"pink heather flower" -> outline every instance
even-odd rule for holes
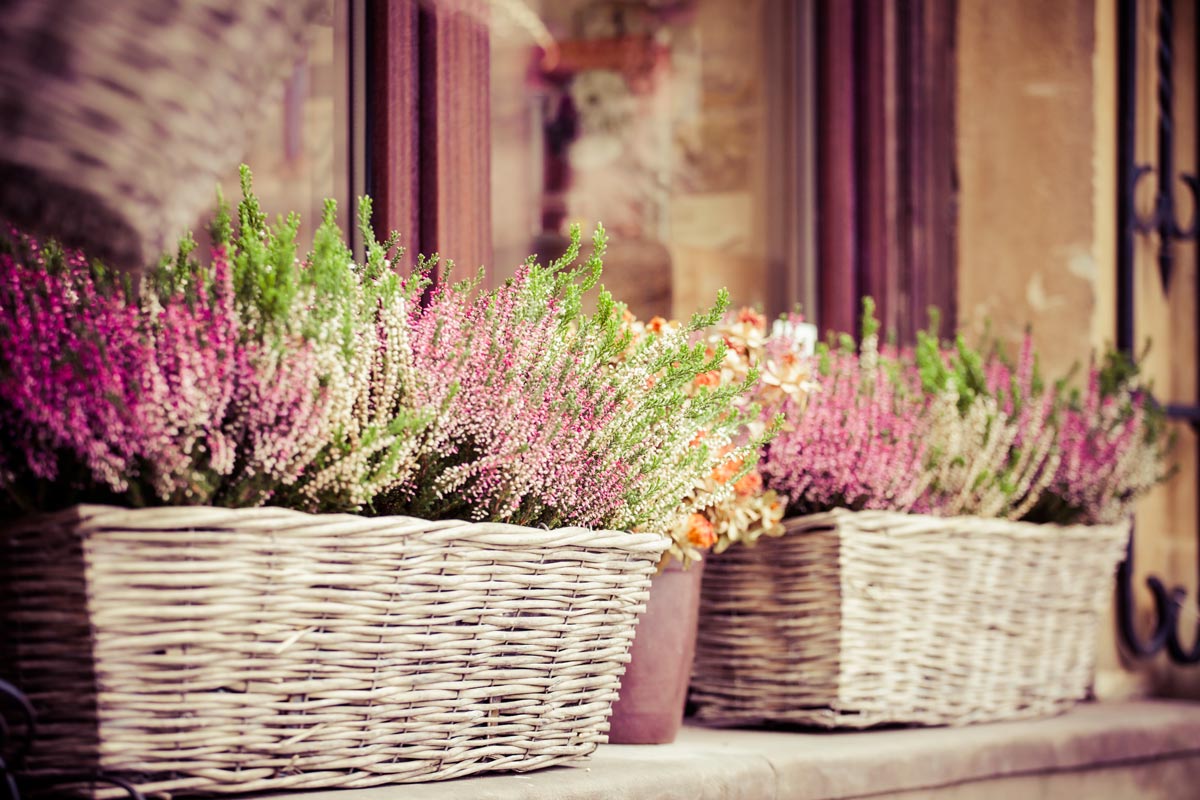
[[[528,524],[598,526],[623,502],[623,465],[605,465],[593,442],[603,436],[618,407],[612,388],[595,379],[594,365],[587,365],[583,349],[574,346],[571,331],[562,329],[553,308],[531,309],[528,268],[522,268],[509,283],[492,293],[475,294],[472,290],[443,285],[434,291],[427,306],[414,309],[411,316],[415,406],[440,410],[423,451],[423,463],[413,480],[385,500],[382,505],[438,518],[455,515]]]
[[[133,410],[143,389],[140,365],[149,353],[139,331],[137,314],[118,293],[98,294],[86,261],[79,252],[67,252],[50,268],[36,240],[9,229],[12,252],[0,253],[0,370],[0,413],[5,431],[6,464],[13,484],[26,469],[33,478],[48,482],[59,477],[61,453],[73,459],[79,469],[86,469],[113,492],[127,489],[126,476],[133,468],[141,434]]]
[[[1063,409],[1058,436],[1061,457],[1043,502],[1030,517],[1036,520],[1066,523],[1103,524],[1116,522],[1128,516],[1133,501],[1164,478],[1162,463],[1164,448],[1161,432],[1153,429],[1150,420],[1149,399],[1144,391],[1123,384],[1108,394],[1101,388],[1101,371],[1094,363],[1089,370],[1087,387],[1080,401]]]
[[[882,367],[864,368],[857,354],[833,351],[826,356],[826,368],[812,377],[816,385],[805,408],[790,400],[783,410],[788,419],[783,431],[766,449],[761,470],[768,486],[789,498],[789,509],[796,514],[816,513],[834,508],[907,510],[917,501],[925,487],[924,462],[926,451],[921,425],[923,401],[914,393],[900,393]]]
[[[274,485],[296,480],[322,431],[318,377],[308,348],[265,349],[243,325],[235,302],[229,261],[223,248],[214,251],[211,268],[177,277],[172,290],[146,285],[138,290],[90,263],[80,251],[43,249],[36,240],[10,227],[0,259],[0,425],[5,438],[0,453],[0,485],[17,504],[28,509],[55,508],[89,500],[136,505],[219,503],[254,504],[268,500]],[[150,278],[167,278],[170,266],[159,266]]]

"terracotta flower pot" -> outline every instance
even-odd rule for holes
[[[702,568],[702,563],[685,570],[672,561],[665,570],[653,578],[646,612],[637,626],[629,663],[622,679],[618,700],[614,703],[610,721],[609,742],[619,744],[660,744],[673,742],[682,724],[686,694],[695,651]]]

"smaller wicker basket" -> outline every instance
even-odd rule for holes
[[[702,593],[700,628],[691,692],[700,719],[732,722],[769,722],[837,728],[860,728],[884,724],[954,725],[1059,713],[1085,696],[1091,683],[1101,614],[1129,534],[1128,525],[1063,527],[967,517],[940,518],[891,512],[841,510],[787,520],[784,537],[761,540],[755,548],[735,548],[707,562]]]
[[[666,537],[574,528],[547,531],[505,525],[308,514],[278,509],[174,508],[135,510],[85,506],[0,529],[0,675],[22,686],[39,713],[38,735],[27,766],[32,776],[101,771],[127,779],[148,795],[349,787],[450,778],[492,770],[531,770],[584,757],[606,739],[609,711]]]

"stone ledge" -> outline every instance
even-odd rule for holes
[[[1154,797],[1173,797],[1200,784],[1200,703],[1164,701],[1085,704],[1058,718],[950,728],[909,729],[827,734],[722,729],[687,725],[675,744],[659,746],[605,746],[577,767],[559,767],[531,773],[488,776],[425,784],[398,785],[360,790],[308,792],[303,800],[635,800],[841,800],[866,797],[925,796],[934,791],[980,784],[979,796],[1004,797],[1008,790],[995,788],[1006,780],[1041,776],[1058,797],[1083,784],[1080,776],[1095,773],[1093,784],[1111,781],[1099,773],[1137,770],[1136,783]],[[1159,770],[1167,783],[1159,794],[1151,794]]]

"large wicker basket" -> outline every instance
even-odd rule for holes
[[[1086,695],[1090,685],[1101,614],[1128,536],[1128,525],[1064,527],[965,517],[941,518],[885,512],[838,511],[787,520],[783,538],[761,540],[755,548],[734,548],[706,563],[692,695],[701,719],[857,728],[886,724],[960,724],[1058,713]]]
[[[350,787],[451,778],[491,770],[531,770],[583,757],[605,740],[608,714],[665,537],[577,529],[537,530],[513,526],[301,513],[277,509],[174,508],[132,511],[88,505],[10,526],[0,537],[0,675],[22,686],[39,712],[39,735],[26,768],[32,776],[98,770],[125,777],[147,793],[241,792],[326,787]]]

